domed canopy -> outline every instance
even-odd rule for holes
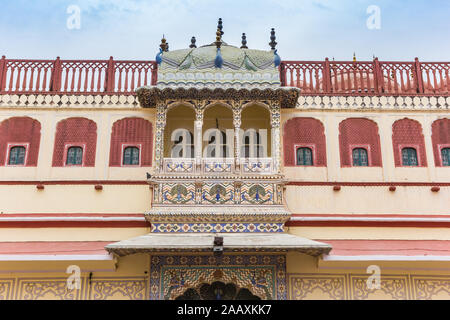
[[[215,43],[197,48],[195,36],[191,40],[191,44],[188,49],[177,50],[169,52],[167,40],[163,37],[160,47],[160,51],[156,57],[158,65],[157,85],[148,87],[141,87],[136,90],[140,104],[148,109],[154,107],[159,103],[170,100],[189,100],[194,99],[233,100],[237,101],[248,100],[256,100],[273,101],[279,103],[281,107],[292,108],[296,105],[300,91],[298,88],[281,87],[280,75],[278,67],[281,63],[281,59],[276,50],[275,28],[271,29],[270,44],[271,50],[256,50],[248,49],[246,34],[242,34],[242,44],[240,48],[228,44],[223,41],[222,20],[219,19]]]
[[[180,85],[199,86],[213,86],[225,88],[230,87],[240,87],[249,85],[262,86],[280,86],[280,78],[278,68],[275,67],[274,60],[275,55],[273,50],[265,51],[261,50],[243,49],[222,43],[220,51],[223,61],[223,65],[220,69],[215,66],[215,62],[218,52],[215,44],[208,45],[202,47],[178,50],[162,53],[162,62],[158,69],[158,85],[167,85],[176,86]]]

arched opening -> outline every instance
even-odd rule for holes
[[[261,300],[261,298],[253,294],[249,289],[237,287],[234,283],[226,283],[220,281],[216,281],[211,284],[205,283],[196,288],[189,288],[181,295],[174,299],[177,300]]]
[[[164,158],[194,158],[194,132],[195,112],[193,108],[186,105],[178,105],[168,109],[166,117],[166,125],[164,133]]]
[[[233,112],[228,107],[217,104],[207,108],[204,112],[203,129],[203,158],[233,158],[234,142]]]
[[[266,158],[271,157],[271,130],[270,113],[267,108],[257,104],[253,104],[243,108],[241,115],[241,127],[242,131],[241,144],[241,158]]]

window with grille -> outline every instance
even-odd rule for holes
[[[82,165],[83,153],[83,149],[84,148],[75,146],[76,147],[72,147],[68,148],[67,153],[66,165]]]
[[[416,149],[412,148],[403,148],[402,151],[402,165],[405,166],[418,166],[418,162],[417,153]]]
[[[441,151],[442,161],[442,165],[445,166],[450,166],[450,148],[443,148]]]
[[[25,157],[26,151],[25,147],[21,146],[15,146],[10,148],[8,164],[11,165],[24,165],[25,163]]]
[[[312,150],[311,148],[303,147],[297,149],[297,165],[306,166],[312,166],[313,164],[313,155]]]
[[[356,148],[352,150],[353,166],[369,166],[368,155],[368,153],[366,149],[364,148]]]
[[[138,147],[130,146],[131,147],[126,147],[123,152],[123,165],[139,165],[139,153],[140,151]]]

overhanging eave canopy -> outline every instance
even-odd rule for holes
[[[213,252],[213,243],[216,236],[223,237],[223,252],[280,252],[295,251],[316,257],[324,254],[328,254],[332,247],[325,243],[315,241],[285,233],[256,233],[252,234],[234,233],[190,233],[168,234],[151,234],[153,233],[131,239],[122,241],[108,245],[104,248],[109,252],[120,256],[124,256],[139,253],[170,252]]]

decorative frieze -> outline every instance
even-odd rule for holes
[[[296,109],[309,110],[358,110],[362,111],[367,110],[386,110],[390,111],[407,110],[424,110],[428,111],[433,110],[448,110],[450,105],[450,97],[440,96],[432,96],[416,97],[403,96],[399,97],[389,96],[330,96],[323,95],[319,96],[300,96],[297,104]]]
[[[184,205],[194,204],[209,205],[226,205],[233,204],[256,205],[278,205],[282,204],[281,191],[275,183],[248,183],[236,184],[229,181],[201,182],[197,183],[180,181],[182,182],[163,182],[156,185],[154,194],[154,204],[161,204]]]
[[[265,233],[280,232],[284,232],[284,224],[280,223],[153,223],[151,229],[151,233],[175,233],[179,232],[190,233],[209,233],[213,232],[222,233],[229,233],[240,232],[244,233],[261,232]]]
[[[140,108],[139,102],[136,95],[57,95],[59,94],[51,95],[47,94],[37,95],[30,94],[14,95],[4,94],[6,95],[0,95],[0,107],[19,107],[42,108],[68,108],[72,109],[83,108],[134,108]]]

